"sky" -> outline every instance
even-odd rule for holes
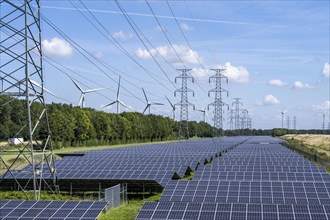
[[[326,115],[326,125],[329,121],[330,115],[329,40],[330,1],[187,1],[57,1],[45,0],[41,3],[42,23],[42,44],[44,63],[45,87],[58,97],[47,93],[46,102],[57,102],[78,105],[80,94],[70,77],[85,90],[99,88],[105,89],[85,95],[85,106],[102,111],[116,113],[116,106],[104,107],[116,99],[119,75],[122,78],[119,99],[127,105],[131,110],[121,107],[119,111],[135,111],[142,112],[147,105],[142,89],[146,92],[149,101],[165,104],[152,106],[151,113],[172,117],[172,109],[165,97],[169,98],[173,104],[180,102],[180,95],[174,96],[174,91],[182,86],[179,78],[175,84],[175,78],[181,74],[177,69],[189,68],[190,75],[194,77],[194,83],[188,80],[188,88],[195,92],[187,94],[189,101],[195,105],[195,110],[189,107],[189,120],[202,120],[202,113],[196,110],[205,108],[214,101],[214,92],[208,96],[208,91],[215,87],[214,81],[209,82],[209,77],[216,73],[210,69],[225,68],[224,75],[228,77],[228,85],[224,79],[222,85],[229,93],[222,93],[223,101],[233,108],[234,98],[241,98],[242,108],[247,109],[252,119],[252,128],[270,129],[281,126],[281,112],[285,111],[285,128],[287,124],[286,117],[290,116],[290,128],[293,128],[293,116],[297,120],[296,125],[297,129],[322,129],[322,114]],[[224,128],[229,129],[229,111],[224,107]],[[207,122],[213,124],[213,107],[210,106],[207,116]],[[176,120],[179,120],[180,109],[176,108]]]

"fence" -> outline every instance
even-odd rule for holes
[[[312,154],[295,147],[291,146],[287,144],[284,145],[284,146],[291,150],[296,152],[301,155],[302,155],[307,158],[317,163],[318,163],[327,168],[330,168],[330,162],[321,158],[315,154]]]
[[[104,189],[104,201],[108,202],[106,208],[108,210],[112,208],[118,207],[122,204],[126,204],[127,202],[127,184],[123,184],[121,185],[119,184],[112,187]]]

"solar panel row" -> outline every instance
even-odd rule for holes
[[[324,168],[320,168],[279,144],[284,141],[268,137],[254,137],[234,148],[220,158],[214,158],[211,165],[199,166],[192,181],[172,181],[167,184],[159,203],[146,203],[137,216],[136,220],[149,219],[272,219],[330,219],[330,175],[326,173]]]
[[[95,220],[99,216],[101,212],[106,206],[106,202],[84,201],[33,201],[29,200],[25,201],[19,200],[0,200],[0,219],[7,220],[15,219],[16,220],[49,220],[47,219],[55,220],[66,219]]]
[[[199,220],[203,219],[208,220],[257,220],[268,219],[273,220],[281,219],[290,220],[294,219],[301,220],[307,219],[326,220],[330,217],[330,205],[295,205],[287,204],[283,205],[275,204],[242,204],[220,203],[203,203],[181,202],[159,202],[155,203],[147,202],[143,206],[136,219],[140,220],[173,219],[180,219]]]

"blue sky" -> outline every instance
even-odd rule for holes
[[[191,75],[195,77],[195,83],[188,86],[195,91],[195,97],[189,96],[189,101],[195,104],[197,110],[204,108],[213,101],[213,96],[208,97],[207,92],[216,85],[208,83],[209,76],[213,75],[211,68],[226,67],[225,75],[229,77],[229,84],[223,87],[229,91],[229,97],[224,96],[224,102],[231,105],[233,98],[240,97],[246,109],[250,110],[253,128],[266,128],[281,127],[281,111],[288,110],[285,116],[297,117],[297,129],[322,127],[322,114],[326,114],[326,120],[329,121],[329,83],[329,1],[172,1],[168,2],[177,20],[174,19],[166,1],[148,1],[161,26],[160,27],[145,1],[118,1],[121,6],[143,34],[139,34],[149,51],[144,46],[121,12],[115,1],[82,1],[98,20],[98,24],[79,1],[46,1],[42,2],[42,14],[76,43],[99,60],[92,63],[79,53],[67,37],[62,36],[43,21],[42,30],[45,57],[44,70],[46,81],[46,88],[64,99],[47,96],[47,102],[70,102],[77,106],[80,94],[67,75],[50,65],[54,61],[61,63],[60,68],[79,83],[85,89],[104,87],[108,89],[86,95],[86,106],[109,112],[115,112],[115,106],[108,108],[101,108],[116,99],[118,75],[122,75],[122,85],[120,99],[136,111],[143,111],[146,105],[141,87],[145,89],[150,101],[163,102],[165,106],[155,106],[151,109],[152,113],[171,116],[171,108],[165,98],[165,94],[174,103],[179,102],[179,97],[173,97],[174,90],[180,87],[180,83],[174,85],[174,78],[180,74],[174,69],[186,67],[192,69]],[[189,113],[190,120],[202,120],[202,114],[190,108]],[[130,58],[111,43],[115,38],[129,54]],[[228,114],[225,110],[224,128],[228,128]],[[101,32],[97,31],[81,13],[88,17]],[[100,64],[100,61],[116,69],[111,71]],[[212,123],[212,107],[208,113],[208,122]],[[166,34],[180,58],[174,52],[165,35]],[[151,54],[157,60],[158,64],[153,60]],[[179,116],[179,108],[175,114]],[[139,63],[138,66],[131,58]]]

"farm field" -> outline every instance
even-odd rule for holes
[[[329,158],[330,156],[330,135],[318,135],[298,134],[290,134],[288,135],[284,135],[283,138],[287,140],[292,142],[295,141],[299,141],[304,144],[307,149],[317,151],[315,152],[326,154]]]

